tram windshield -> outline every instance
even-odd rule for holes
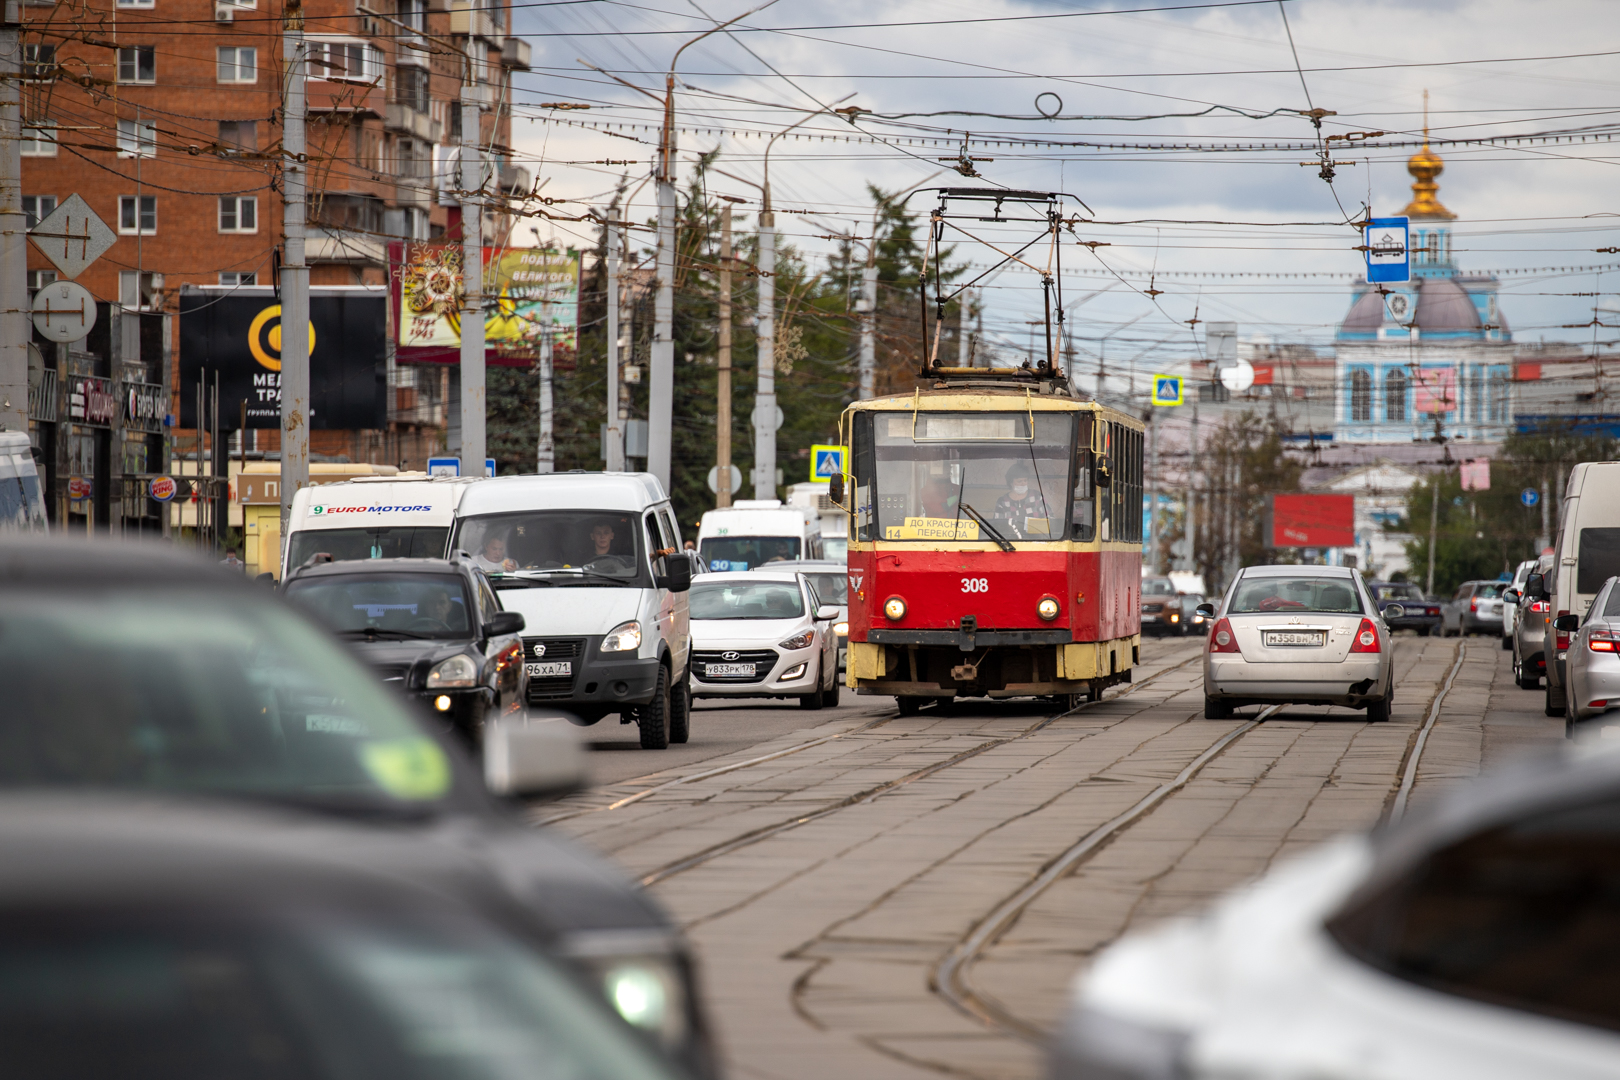
[[[857,481],[862,504],[857,511],[863,534],[889,540],[954,540],[1061,541],[1067,539],[1071,508],[1070,468],[1074,456],[1075,418],[1067,413],[908,412],[869,414],[872,441],[856,436],[872,456],[857,451]]]

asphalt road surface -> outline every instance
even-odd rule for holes
[[[839,709],[810,713],[791,703],[699,707],[690,744],[662,752],[632,751],[634,728],[603,725],[592,732],[598,787],[534,813],[628,865],[685,926],[698,950],[730,1077],[740,1078],[1035,1077],[1041,1074],[1040,1038],[1062,1011],[1071,980],[1094,952],[1128,930],[1192,908],[1339,831],[1372,827],[1404,799],[1414,806],[1513,754],[1562,744],[1563,721],[1542,715],[1542,693],[1517,689],[1496,638],[1446,639],[1398,636],[1395,717],[1381,726],[1350,710],[1292,706],[1258,720],[1252,707],[1228,722],[1203,720],[1199,640],[1145,641],[1135,683],[1067,715],[1039,702],[968,702],[899,718],[891,699],[845,696]]]

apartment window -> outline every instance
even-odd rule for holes
[[[219,284],[223,286],[235,287],[256,285],[256,272],[220,272],[219,277]]]
[[[406,105],[420,112],[430,112],[430,72],[425,68],[405,66],[397,68],[394,100],[398,103]]]
[[[49,195],[24,195],[22,199],[22,208],[26,218],[27,228],[31,230],[36,227],[38,223],[54,211],[58,203],[57,197]]]
[[[155,52],[153,46],[134,46],[117,49],[118,79],[119,83],[155,83]]]
[[[151,8],[155,6],[154,0],[116,0],[116,6],[123,8]]]
[[[1372,377],[1366,370],[1357,370],[1350,375],[1351,421],[1370,421],[1372,417]]]
[[[141,195],[143,196],[121,196],[119,202],[119,233],[129,235],[139,234],[146,235],[154,234],[156,230],[156,196]]]
[[[53,270],[28,270],[27,275],[27,287],[30,297],[40,289],[58,279],[58,273]]]
[[[253,83],[257,82],[256,48],[248,47],[220,47],[216,49],[217,57],[217,82],[222,83]]]
[[[158,273],[135,271],[120,271],[120,304],[127,310],[156,311],[162,308],[162,299],[163,275]]]
[[[345,41],[310,41],[308,47],[308,78],[341,81],[378,82],[382,79],[384,58],[380,50],[363,42]]]
[[[23,79],[37,81],[50,79],[53,75],[56,67],[56,44],[24,44],[23,49]]]
[[[20,143],[20,154],[25,157],[53,157],[57,155],[57,145],[55,131],[56,121],[43,120],[25,122]]]
[[[155,156],[156,152],[156,122],[138,122],[134,120],[118,120],[118,153],[121,158]]]
[[[251,120],[219,121],[219,144],[228,150],[244,152],[253,152],[258,149],[257,142],[256,121]]]
[[[230,233],[252,233],[257,231],[256,206],[256,197],[224,196],[219,199],[219,231]]]
[[[1389,422],[1402,422],[1407,420],[1407,396],[1408,382],[1405,372],[1399,369],[1392,369],[1385,375],[1385,419]]]

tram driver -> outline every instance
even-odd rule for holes
[[[1047,520],[1049,514],[1043,499],[1034,483],[1034,470],[1028,463],[1016,462],[1007,470],[1006,477],[1008,491],[997,500],[992,515],[993,520],[1008,522],[1019,539],[1045,538],[1050,534]]]

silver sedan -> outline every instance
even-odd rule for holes
[[[1620,707],[1620,578],[1611,577],[1602,586],[1585,616],[1566,615],[1556,618],[1556,628],[1573,634],[1565,658],[1567,677],[1566,716],[1571,734],[1576,725]]]
[[[1237,707],[1259,704],[1337,705],[1367,710],[1369,721],[1388,721],[1393,688],[1390,632],[1357,571],[1338,567],[1264,566],[1244,568],[1228,589],[1218,610],[1207,611],[1215,619],[1206,646],[1204,669],[1205,716],[1210,719],[1228,719]]]

